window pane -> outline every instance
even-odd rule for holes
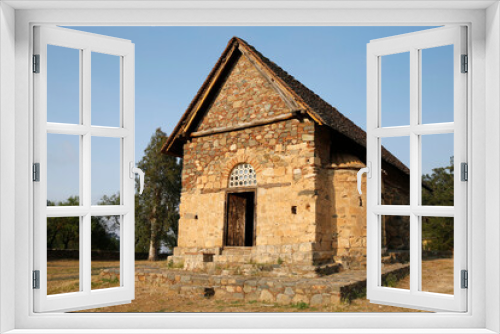
[[[408,52],[398,54],[382,56],[381,59],[381,116],[382,126],[384,127],[409,125],[410,121],[410,104],[409,100],[410,96],[410,56]]]
[[[53,218],[47,218],[47,294],[49,295],[80,291],[80,267],[79,254],[80,250],[79,245],[80,235],[79,231],[80,221],[80,217],[55,217]]]
[[[92,125],[120,127],[120,57],[100,53],[92,52],[92,79],[91,90],[92,98],[91,106],[92,110],[91,117],[91,121]]]
[[[421,153],[422,161],[422,205],[445,206],[453,206],[454,204],[454,147],[453,142],[454,138],[454,134],[440,134],[436,135],[425,135],[421,137],[422,149]]]
[[[121,221],[120,216],[95,216],[91,218],[91,245],[92,251],[91,262],[92,260],[91,269],[91,282],[92,289],[101,289],[120,286],[120,223]]]
[[[381,139],[382,149],[382,168],[381,172],[382,188],[382,199],[381,201],[382,205],[410,205],[409,193],[410,189],[409,164],[409,154],[410,146],[409,137],[390,137]]]
[[[389,287],[403,289],[410,289],[410,279],[409,275],[410,261],[410,216],[387,216],[381,216],[381,256],[382,262],[381,266],[382,270],[381,285],[385,287]]]
[[[453,45],[432,48],[421,50],[421,83],[422,91],[421,95],[422,107],[422,123],[454,122],[454,81],[453,68],[454,64],[453,57]]]
[[[92,183],[91,187],[92,199],[92,205],[120,205],[120,173],[121,169],[120,162],[120,145],[121,139],[117,138],[97,137],[92,137],[92,166],[91,170],[92,174]]]
[[[80,120],[80,50],[57,46],[47,45],[47,122],[79,124]]]
[[[451,217],[422,217],[421,225],[422,227],[422,279],[421,290],[423,291],[448,294],[454,294],[454,219]]]
[[[80,145],[79,136],[73,135],[47,134],[47,206],[71,206],[80,205],[79,197],[80,185]]]

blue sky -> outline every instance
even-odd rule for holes
[[[429,27],[70,27],[74,29],[132,40],[136,48],[136,161],[140,160],[154,130],[159,126],[169,135],[233,35],[241,37],[324,99],[362,128],[366,129],[366,45],[370,40],[427,29]],[[422,51],[422,103],[424,123],[452,121],[453,102],[451,56],[452,46]],[[76,51],[52,47],[54,52],[49,49],[49,75],[48,120],[59,122],[78,122],[78,57]],[[407,125],[409,108],[409,56],[405,54],[382,57],[382,126]],[[118,118],[118,57],[92,54],[92,124],[117,126]],[[62,200],[78,192],[77,166],[78,162],[78,143],[73,139],[49,137],[49,199]],[[119,156],[116,140],[96,138],[92,148],[99,148],[92,154],[93,164],[92,196],[94,204],[104,193],[110,195],[118,190],[119,179],[116,172]],[[447,165],[453,149],[453,135],[436,135],[423,138],[423,170],[428,174],[434,167]],[[405,163],[409,164],[407,140],[387,139],[386,147]]]

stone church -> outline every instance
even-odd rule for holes
[[[366,149],[366,135],[364,131],[309,89],[240,38],[233,37],[162,148],[162,153],[182,158],[183,162],[178,245],[170,259],[175,263],[183,263],[185,268],[203,267],[205,263],[276,263],[292,266],[313,267],[337,263],[346,268],[363,268],[366,264],[366,197],[357,193],[356,175],[359,169],[365,167]],[[389,152],[382,148],[383,163],[383,200],[385,204],[407,204],[409,196],[409,169]],[[409,222],[402,219],[390,218],[382,222],[385,233],[382,247],[399,251],[408,249]]]

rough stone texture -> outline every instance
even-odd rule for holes
[[[227,300],[236,299],[249,301],[254,300],[283,304],[297,303],[302,302],[312,305],[334,304],[344,301],[351,300],[362,294],[366,288],[366,272],[362,270],[349,270],[326,277],[316,278],[304,278],[300,276],[292,277],[250,277],[201,274],[180,270],[153,268],[155,269],[136,268],[135,280],[154,285],[160,285],[169,287],[169,293],[174,294],[190,295],[201,298],[214,298]],[[409,274],[409,264],[398,263],[394,264],[385,263],[382,268],[383,273],[382,277],[390,275],[398,281]],[[119,269],[110,269],[101,271],[101,276],[106,278],[119,277]]]
[[[191,138],[184,146],[178,246],[170,260],[189,269],[212,269],[223,263],[283,263],[303,267],[308,266],[313,273],[316,266],[336,262],[353,269],[366,267],[366,191],[360,196],[357,191],[356,178],[357,171],[364,166],[365,149],[328,127],[319,125],[306,116],[241,130]],[[198,131],[234,125],[259,119],[265,119],[291,111],[274,88],[245,57],[241,56],[227,76],[226,80],[196,129]],[[238,250],[224,247],[224,229],[229,176],[233,168],[240,163],[250,163],[256,171],[257,179],[256,194],[256,230],[255,246]],[[404,220],[384,219],[384,250],[407,250],[408,240],[405,236],[407,225]],[[384,197],[392,203],[403,203],[407,198],[407,189],[395,187],[406,180],[401,171],[384,164]],[[362,189],[366,190],[365,178]]]
[[[245,56],[241,56],[233,68],[213,103],[210,107],[210,110],[199,124],[197,131],[201,131],[222,126],[231,126],[256,120],[266,119],[270,117],[290,112],[285,103],[271,85],[258,71]]]
[[[314,123],[308,119],[294,119],[243,130],[196,138],[184,145],[184,151],[182,181],[183,189],[181,196],[178,248],[173,253],[177,256],[183,256],[187,253],[199,254],[209,252],[216,254],[215,262],[250,262],[275,263],[280,260],[290,263],[312,264],[314,256],[312,252],[316,237],[315,224],[315,214]],[[257,118],[264,118],[290,111],[276,92],[243,55],[235,66],[197,130],[232,125]],[[223,247],[226,193],[230,171],[239,163],[250,163],[257,173],[256,244],[246,258],[235,255],[222,254],[219,248]],[[194,268],[198,259],[185,261],[186,267]],[[291,206],[296,206],[299,214],[292,214]],[[172,260],[179,262],[181,258]]]

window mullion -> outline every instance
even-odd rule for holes
[[[420,179],[419,175],[420,155],[420,137],[414,132],[419,123],[420,115],[419,109],[420,93],[420,70],[419,49],[412,48],[410,51],[410,126],[411,130],[410,135],[410,206],[411,210],[410,217],[410,290],[412,294],[418,291],[420,276],[419,239],[419,217],[413,212],[415,207],[419,205],[419,185]]]
[[[82,173],[81,181],[82,185],[82,204],[90,210],[81,218],[82,241],[80,249],[81,255],[81,281],[83,285],[83,291],[87,293],[91,293],[91,217],[90,213],[91,199],[91,132],[87,131],[81,138],[82,142],[82,155],[80,161]],[[91,124],[91,50],[87,48],[83,50],[82,81],[81,97],[82,99],[82,124],[90,130]]]

